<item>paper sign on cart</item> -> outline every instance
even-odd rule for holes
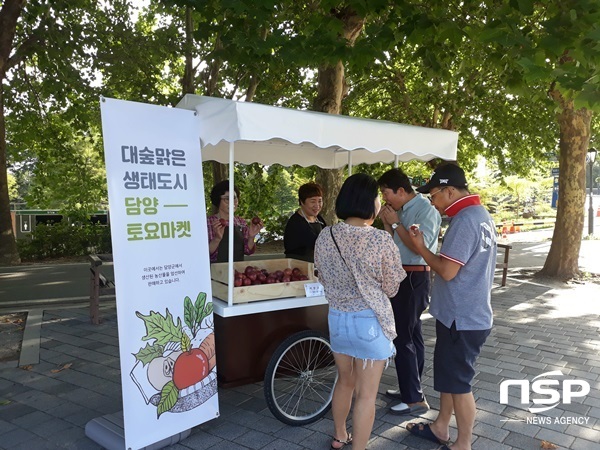
[[[317,282],[315,283],[307,283],[304,285],[306,296],[307,297],[315,297],[322,296],[324,295],[324,291],[323,286],[321,283]]]

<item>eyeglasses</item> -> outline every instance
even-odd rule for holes
[[[432,204],[434,196],[446,189],[446,187],[443,187],[434,193],[429,195],[429,199]]]

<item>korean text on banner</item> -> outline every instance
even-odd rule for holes
[[[213,312],[205,206],[197,116],[191,111],[103,98],[101,104],[117,302],[117,309],[126,447],[136,449],[155,443],[218,416],[218,407]]]

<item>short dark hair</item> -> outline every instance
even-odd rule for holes
[[[405,192],[410,193],[414,192],[411,182],[409,178],[401,169],[397,168],[393,168],[384,173],[377,181],[378,185],[383,189],[387,188],[391,189],[395,193],[399,188],[403,188]]]
[[[305,202],[307,198],[316,197],[318,196],[323,197],[323,191],[321,187],[318,183],[310,182],[302,185],[298,190],[298,199],[300,204]]]
[[[224,180],[213,186],[210,195],[211,203],[218,208],[220,204],[222,194],[223,195],[229,191],[229,180]],[[240,192],[238,188],[234,185],[234,190],[239,200],[240,197]]]
[[[376,215],[375,206],[375,200],[378,195],[378,185],[375,179],[369,175],[361,173],[357,173],[347,178],[341,188],[336,200],[336,214],[340,219],[344,220],[350,217],[358,217],[367,220],[372,218]]]

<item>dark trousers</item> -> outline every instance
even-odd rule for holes
[[[401,393],[403,402],[408,404],[423,401],[424,397],[421,385],[421,379],[424,367],[424,342],[422,334],[420,316],[427,306],[429,301],[430,279],[430,272],[407,272],[407,276],[402,282],[397,295],[391,299],[395,321],[397,337],[394,341],[396,349],[395,363],[398,380],[399,389]]]

